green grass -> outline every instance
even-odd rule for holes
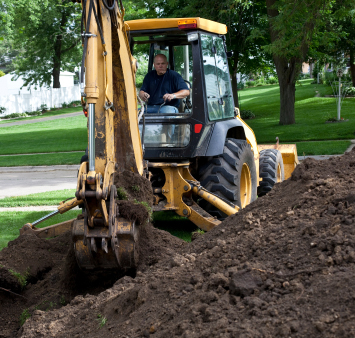
[[[348,122],[336,123],[325,123],[328,118],[337,116],[337,111],[336,102],[335,98],[325,97],[321,95],[331,95],[333,90],[328,86],[311,84],[311,80],[301,80],[296,86],[296,93],[295,114],[296,124],[284,126],[279,125],[279,112],[280,108],[279,97],[279,86],[275,85],[260,87],[250,88],[240,91],[240,99],[241,109],[246,110],[250,110],[256,115],[255,119],[245,121],[253,129],[259,144],[268,143],[274,143],[276,137],[279,137],[280,143],[291,143],[302,141],[318,141],[341,140],[349,140],[355,138],[355,119],[353,116],[353,111],[355,104],[355,98],[346,98],[343,102],[341,112],[341,117],[349,120]],[[343,153],[349,143],[343,143],[329,142],[323,145],[319,142],[300,145],[301,149],[300,156],[306,151],[306,155],[315,154],[324,154],[324,151],[329,150],[326,154]]]
[[[54,110],[48,111],[41,115],[37,116],[32,116],[24,118],[25,117],[9,119],[4,120],[0,120],[0,124],[4,124],[21,121],[25,121],[37,119],[41,118],[54,116],[71,113],[80,112],[82,111],[82,108],[79,106],[75,107],[65,108]]]
[[[76,189],[66,189],[64,190],[58,190],[47,192],[41,193],[37,193],[24,196],[18,196],[8,197],[0,199],[0,207],[21,207],[32,206],[55,205],[59,205],[60,202],[65,200],[69,198],[74,198]]]
[[[50,211],[24,211],[18,212],[6,211],[0,213],[0,231],[1,235],[0,240],[0,250],[7,246],[8,242],[13,240],[19,236],[19,231],[24,224],[33,222],[50,213]],[[167,231],[173,235],[182,239],[187,242],[191,242],[192,233],[198,229],[195,225],[185,218],[177,215],[173,212],[158,212],[153,215],[154,221],[154,225],[159,229]],[[56,191],[2,199],[0,201],[0,207],[30,206],[31,205],[55,205],[64,199],[73,197],[74,190],[63,190],[61,191]],[[39,224],[37,227],[41,228],[69,220],[75,218],[82,210],[71,210],[61,215],[59,214]]]
[[[0,144],[2,145],[0,149],[0,155],[13,154],[44,153],[70,151],[85,151],[87,144],[87,120],[84,115],[74,117],[23,125],[6,127],[0,128]]]
[[[63,165],[79,164],[81,158],[85,153],[85,151],[79,151],[81,152],[59,153],[37,154],[25,155],[3,156],[0,155],[0,167],[25,166]]]
[[[8,211],[10,212],[0,212],[0,231],[1,235],[0,240],[0,250],[7,246],[8,242],[13,240],[19,236],[19,230],[23,225],[27,223],[31,223],[50,213],[50,211],[34,211],[14,212]],[[63,214],[59,214],[39,224],[37,227],[40,228],[48,226],[75,218],[82,210],[72,210]]]
[[[164,230],[168,232],[172,235],[181,239],[187,242],[191,242],[192,233],[198,229],[196,225],[195,225],[190,221],[186,218],[178,215],[172,211],[162,211],[153,213],[153,222],[155,227],[159,229]]]
[[[322,141],[300,142],[296,142],[298,156],[307,155],[339,155],[344,153],[346,149],[350,146],[351,142],[347,140],[334,140],[330,141]]]

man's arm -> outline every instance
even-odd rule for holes
[[[163,97],[164,101],[168,101],[168,102],[174,99],[183,99],[189,95],[190,93],[191,92],[187,89],[183,89],[175,93],[170,93],[172,94],[166,93]]]

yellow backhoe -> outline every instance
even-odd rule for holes
[[[172,210],[189,219],[200,228],[207,231],[218,225],[224,217],[233,214],[270,190],[274,184],[288,178],[298,162],[295,145],[268,145],[258,146],[253,131],[241,118],[238,109],[234,107],[227,58],[230,53],[226,51],[225,40],[227,27],[223,24],[200,18],[179,18],[124,21],[124,8],[116,0],[82,0],[83,22],[82,102],[88,113],[88,156],[79,169],[75,199],[59,205],[58,210],[35,222],[26,224],[20,232],[33,231],[39,236],[50,237],[71,229],[78,265],[83,269],[131,269],[137,265],[137,247],[139,239],[139,226],[129,220],[121,218],[116,206],[117,190],[113,182],[114,174],[129,170],[150,179],[155,196],[154,211]],[[180,73],[190,88],[190,95],[182,101],[177,114],[144,114],[144,105],[138,107],[135,77],[138,55],[145,55],[147,69],[152,70],[154,57],[157,53],[166,55],[169,62],[169,68]],[[37,230],[36,225],[49,217],[68,210],[82,204],[84,212],[77,219]]]

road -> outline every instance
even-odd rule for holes
[[[15,196],[21,196],[30,194],[56,190],[71,189],[76,189],[77,180],[77,176],[79,165],[58,165],[56,166],[38,166],[16,167],[4,167],[0,168],[0,198]]]

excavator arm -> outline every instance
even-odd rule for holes
[[[137,263],[137,230],[134,223],[119,217],[116,204],[117,190],[113,183],[115,174],[128,170],[142,175],[144,170],[143,152],[138,127],[138,110],[135,83],[136,63],[130,52],[124,21],[124,8],[115,0],[82,0],[82,30],[83,54],[81,72],[81,92],[83,108],[88,112],[88,162],[83,162],[80,167],[77,181],[76,198],[60,206],[58,210],[35,222],[24,226],[21,232],[31,230],[42,236],[55,235],[71,228],[78,265],[83,269],[121,269],[134,268]],[[75,207],[80,204],[83,206],[83,214],[77,219],[45,229],[36,229],[35,225],[47,218]]]
[[[118,217],[115,200],[117,196],[116,188],[113,184],[113,173],[128,170],[143,175],[143,155],[138,126],[138,110],[135,83],[135,62],[131,55],[124,23],[124,8],[114,0],[83,0],[82,4],[84,28],[83,35],[83,53],[81,85],[82,91],[82,100],[88,112],[88,162],[82,163],[79,171],[76,198],[84,202],[84,219],[73,221],[73,235],[77,260],[81,268],[89,269],[102,268],[133,268],[137,262],[136,249],[137,233],[134,222],[127,221]]]

